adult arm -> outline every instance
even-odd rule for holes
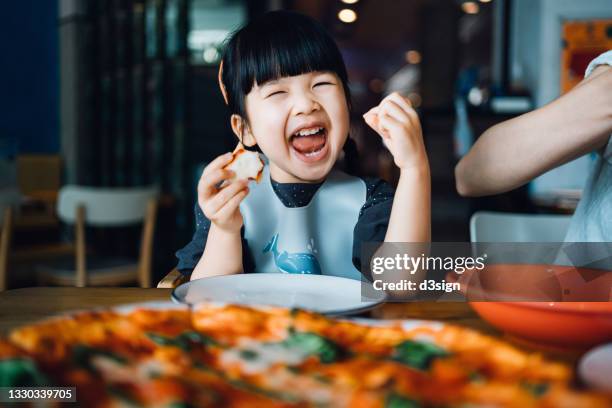
[[[505,192],[518,187],[549,170],[604,146],[612,131],[612,68],[606,64],[596,68],[591,75],[566,94],[543,107],[492,127],[482,134],[468,154],[457,164],[455,171],[457,192],[463,196],[482,196]]]

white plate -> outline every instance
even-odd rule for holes
[[[177,302],[193,305],[202,302],[219,302],[255,305],[267,305],[294,308],[300,308],[330,315],[341,315],[361,312],[372,308],[385,301],[385,296],[382,292],[374,290],[370,283],[339,277],[322,275],[269,273],[253,273],[211,277],[195,280],[181,285],[172,291],[172,299]],[[362,284],[364,293],[368,295],[362,297]]]
[[[593,388],[612,394],[612,342],[593,349],[584,355],[579,362],[578,371],[580,376],[584,382]]]
[[[106,308],[111,310],[120,314],[128,314],[133,312],[138,309],[151,310],[189,310],[188,306],[184,304],[177,304],[176,302],[166,301],[147,301],[143,302],[140,302],[123,304]]]
[[[431,320],[411,319],[380,319],[356,317],[344,319],[359,324],[374,327],[387,327],[399,324],[402,329],[406,331],[410,331],[419,328],[426,327],[436,331],[442,330],[446,323]]]

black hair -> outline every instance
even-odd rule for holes
[[[331,71],[338,75],[342,83],[347,101],[350,108],[350,96],[347,71],[341,54],[335,42],[320,23],[310,17],[289,11],[272,11],[255,19],[233,33],[226,42],[223,61],[222,81],[227,91],[228,105],[231,113],[240,115],[243,119],[247,119],[245,104],[245,98],[256,83],[260,85],[268,81],[288,76],[294,76],[316,71]]]
[[[255,19],[233,33],[226,42],[222,62],[221,80],[226,90],[227,103],[231,113],[239,115],[248,122],[245,103],[246,96],[252,89],[255,84],[261,85],[268,81],[288,76],[294,76],[316,71],[329,71],[335,73],[342,83],[348,107],[352,107],[346,67],[337,45],[321,23],[307,16],[297,13],[285,10],[269,12]],[[346,171],[355,175],[359,174],[358,154],[355,143],[349,136],[344,146],[344,163]]]

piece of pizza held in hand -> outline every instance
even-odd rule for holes
[[[240,143],[233,153],[233,157],[230,163],[223,168],[233,171],[234,175],[230,181],[242,179],[255,180],[258,184],[263,174],[264,163],[257,152],[246,150]]]

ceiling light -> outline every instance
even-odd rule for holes
[[[340,0],[344,3],[347,4],[354,4],[358,2],[360,0]]]
[[[210,47],[205,49],[203,53],[203,57],[204,61],[210,64],[215,63],[219,59],[220,55],[217,49],[213,47]]]
[[[338,16],[339,20],[345,23],[353,23],[357,18],[357,13],[354,11],[350,9],[343,9],[339,11]]]
[[[405,59],[408,63],[413,64],[419,64],[421,61],[421,55],[418,51],[414,50],[410,50],[405,53]]]
[[[479,6],[476,2],[472,1],[469,1],[462,3],[462,9],[465,13],[470,14],[477,14],[479,11]]]

